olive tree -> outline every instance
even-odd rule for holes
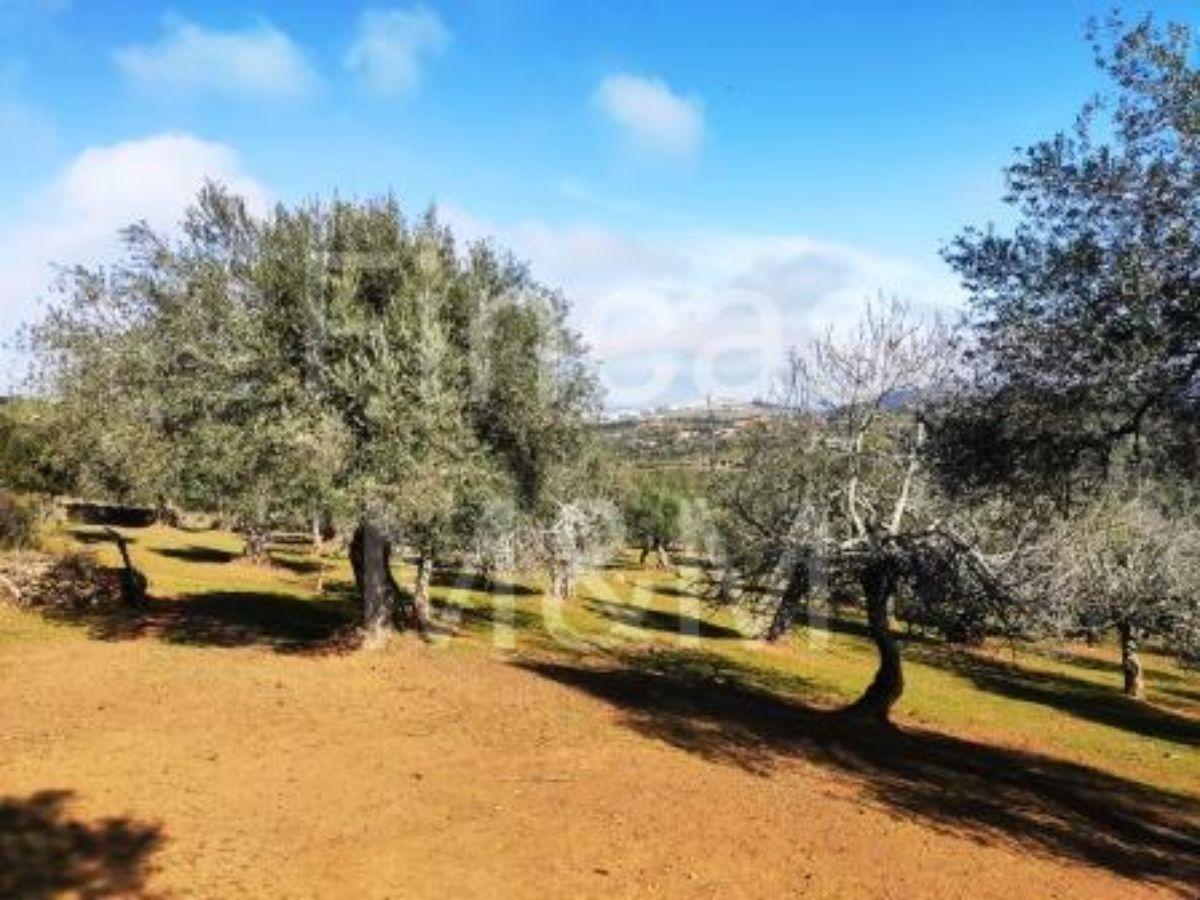
[[[661,473],[646,473],[638,478],[624,505],[624,514],[628,536],[640,546],[640,564],[644,566],[651,553],[655,553],[656,565],[661,569],[671,569],[669,549],[682,537],[684,510],[689,498]]]
[[[945,251],[969,294],[977,401],[958,410],[962,476],[983,484],[1018,485],[1052,497],[1064,513],[1126,465],[1154,455],[1180,419],[1195,419],[1200,357],[1200,82],[1190,29],[1176,23],[1161,29],[1149,18],[1131,26],[1115,19],[1108,29],[1093,28],[1098,62],[1112,89],[1086,104],[1074,126],[1028,147],[1005,171],[1014,224],[1003,231],[992,227],[966,229]]]
[[[1185,658],[1194,648],[1192,642],[1200,615],[1200,530],[1191,515],[1173,510],[1146,489],[1131,494],[1107,490],[1074,516],[1059,520],[1041,542],[1038,563],[1042,571],[1027,584],[1041,595],[1036,607],[1052,633],[1060,635],[1085,634],[1095,637],[1114,630],[1119,638],[1125,693],[1140,699],[1144,694],[1144,675],[1138,652],[1144,641],[1152,641]]]
[[[552,600],[559,601],[574,598],[579,575],[588,568],[607,562],[620,547],[624,538],[623,525],[619,511],[612,502],[604,499],[584,499],[557,504],[553,516],[543,524],[536,525],[532,536],[534,551],[549,573],[550,583],[549,595]]]
[[[736,605],[769,622],[761,636],[768,642],[778,641],[791,630],[807,606],[814,584],[827,574],[815,570],[828,519],[823,499],[833,487],[826,454],[822,454],[821,416],[800,404],[784,404],[777,417],[750,430],[741,445],[742,460],[731,477],[719,480],[714,489],[716,504],[710,548],[710,597],[720,605]]]
[[[897,601],[906,594],[920,599],[926,608],[976,607],[1000,610],[1007,601],[1006,567],[1011,555],[990,551],[979,539],[968,510],[947,505],[931,475],[927,453],[927,408],[936,404],[951,374],[956,352],[947,330],[935,320],[919,317],[904,303],[893,301],[870,306],[856,328],[820,338],[790,356],[780,392],[781,417],[771,440],[760,444],[742,466],[741,476],[725,503],[737,528],[733,532],[734,559],[759,561],[761,567],[785,567],[779,611],[795,606],[813,590],[855,587],[865,607],[868,632],[878,652],[879,666],[869,687],[847,712],[884,719],[903,691],[903,669],[891,619]]]
[[[356,523],[350,547],[366,638],[379,644],[397,623],[396,604],[407,602],[401,622],[423,627],[428,619],[428,592],[433,559],[465,541],[457,512],[481,489],[509,494],[531,510],[542,502],[547,473],[574,454],[598,395],[582,346],[566,325],[566,301],[535,283],[524,267],[483,244],[461,253],[449,232],[430,214],[410,224],[392,199],[282,207],[257,220],[239,199],[210,184],[174,238],[162,237],[139,225],[127,231],[128,256],[108,272],[73,271],[60,301],[34,333],[46,393],[80,428],[66,439],[100,489],[116,495],[169,496],[196,507],[228,511],[243,522],[252,547],[272,524],[332,513]],[[392,549],[400,543],[416,551],[417,575],[412,592],[402,594],[391,575]]]

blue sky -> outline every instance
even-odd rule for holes
[[[1084,21],[1110,5],[1079,0],[862,0],[749,3],[596,3],[529,0],[350,6],[324,3],[102,3],[85,0],[0,0],[0,331],[35,313],[49,262],[98,261],[113,253],[111,234],[122,221],[143,216],[165,229],[204,174],[226,179],[263,204],[330,193],[359,196],[393,190],[414,212],[433,202],[464,236],[491,236],[532,260],[538,274],[577,300],[576,323],[597,350],[614,405],[644,405],[699,396],[760,394],[783,347],[828,324],[844,321],[875,291],[902,293],[921,305],[954,306],[958,291],[936,252],[960,227],[1002,215],[1000,168],[1014,149],[1068,124],[1081,102],[1101,84],[1082,36]],[[1162,19],[1197,19],[1195,0],[1124,4],[1130,16],[1151,10]]]

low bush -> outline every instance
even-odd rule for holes
[[[36,503],[26,501],[9,492],[0,491],[0,549],[15,550],[28,549],[37,545],[40,529],[40,513]]]

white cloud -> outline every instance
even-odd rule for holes
[[[411,9],[369,10],[363,13],[359,21],[357,37],[344,58],[346,67],[360,76],[371,89],[383,94],[397,94],[412,91],[419,85],[423,66],[427,58],[441,54],[451,40],[450,32],[436,13],[423,6],[416,6]]]
[[[704,135],[704,118],[700,102],[696,98],[679,96],[660,78],[648,78],[622,73],[604,78],[595,91],[594,102],[627,136],[636,146],[655,152],[675,156],[688,156],[698,149]]]
[[[155,44],[127,46],[116,51],[115,60],[119,68],[132,83],[145,90],[176,95],[211,93],[227,97],[244,97],[277,100],[294,99],[307,93],[319,80],[299,48],[288,35],[265,22],[243,31],[216,31],[170,15],[164,19],[162,37]]]
[[[439,207],[439,214],[462,238],[490,237],[529,261],[538,280],[562,289],[573,302],[572,320],[601,362],[601,372],[612,407],[643,406],[712,396],[749,398],[766,395],[788,349],[830,328],[845,327],[857,318],[866,302],[883,293],[899,295],[922,307],[953,310],[962,300],[956,283],[948,272],[852,247],[799,236],[710,232],[637,237],[590,225],[553,226],[535,221],[502,226],[476,219],[453,205]]]
[[[169,133],[85,150],[70,161],[51,183],[28,199],[25,214],[0,228],[0,340],[11,337],[19,325],[37,314],[39,299],[47,294],[56,264],[97,264],[113,259],[120,250],[118,230],[142,219],[161,232],[174,228],[206,178],[217,180],[247,198],[253,211],[265,211],[269,197],[263,186],[244,172],[234,151],[226,145],[205,141],[187,134]],[[10,355],[7,366],[0,366],[0,381],[14,362]]]

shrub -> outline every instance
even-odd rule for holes
[[[0,549],[29,549],[37,544],[40,527],[40,514],[36,504],[25,501],[11,493],[0,491]]]

